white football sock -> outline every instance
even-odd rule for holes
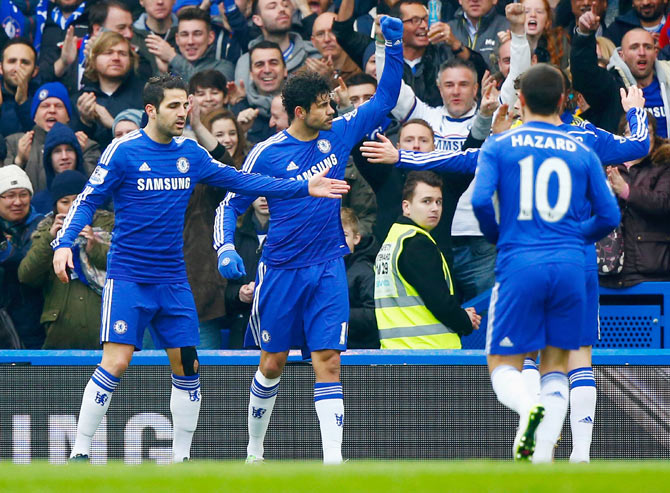
[[[593,374],[593,369],[589,367],[584,367],[569,372],[570,390],[570,421],[573,443],[573,448],[570,458],[570,462],[590,462],[590,449],[592,438],[597,397],[596,383]]]
[[[85,389],[82,400],[77,427],[76,439],[71,452],[71,458],[79,454],[86,455],[90,455],[91,443],[94,435],[99,425],[108,410],[112,395],[120,380],[99,366],[94,372]]]
[[[314,390],[315,407],[319,421],[322,439],[323,457],[324,464],[338,464],[342,463],[342,450],[344,415],[344,411],[342,387],[341,383],[315,383]]]
[[[500,403],[515,411],[521,416],[525,415],[531,408],[534,405],[535,401],[525,385],[520,371],[509,365],[501,365],[494,369],[491,375],[491,381],[493,389]]]
[[[522,371],[522,375],[525,385],[533,399],[539,401],[540,393],[540,374],[535,360],[529,358],[525,358]]]
[[[534,454],[532,459],[533,463],[544,463],[553,461],[553,451],[561,432],[567,411],[569,395],[568,379],[566,374],[559,372],[551,372],[542,376],[541,381],[541,390],[540,401],[545,409],[545,415],[536,432],[536,445]]]
[[[201,404],[201,399],[202,395],[200,386],[199,375],[187,376],[178,376],[173,374],[170,407],[173,423],[173,433],[172,456],[173,462],[181,462],[185,459],[190,458],[190,451],[193,435],[197,426]]]
[[[264,450],[264,440],[278,392],[280,377],[272,379],[266,378],[258,368],[251,385],[248,412],[248,424],[249,440],[247,450],[247,455],[259,458],[263,458]]]

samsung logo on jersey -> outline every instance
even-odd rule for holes
[[[446,139],[441,137],[436,137],[435,141],[436,149],[443,151],[461,151],[465,138],[450,138]]]
[[[318,163],[310,168],[309,170],[302,173],[295,178],[301,180],[309,180],[311,177],[327,168],[331,168],[337,164],[337,159],[335,154],[331,154],[323,160]]]
[[[137,181],[137,190],[142,191],[157,190],[161,191],[178,190],[183,190],[190,189],[190,183],[191,185],[190,177],[180,177],[178,178],[139,178]]]
[[[573,141],[559,137],[554,138],[542,135],[534,135],[534,136],[526,134],[527,135],[513,135],[511,138],[513,147],[522,146],[547,149],[563,150],[573,152],[577,149],[577,145]]]

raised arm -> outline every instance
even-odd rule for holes
[[[403,61],[402,34],[403,29],[401,20],[391,17],[385,16],[380,20],[382,31],[386,39],[385,48],[385,64],[380,81],[374,96],[355,110],[336,119],[333,124],[333,131],[341,133],[345,141],[351,143],[352,147],[366,135],[380,125],[386,116],[394,107],[398,99],[402,79]]]
[[[642,158],[649,153],[650,141],[647,112],[644,107],[645,100],[641,89],[635,86],[630,86],[627,93],[624,88],[620,88],[622,105],[626,111],[626,116],[630,130],[630,136],[626,137],[615,135],[600,128],[596,128],[597,137],[594,148],[603,165],[617,164]]]

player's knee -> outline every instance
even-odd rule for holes
[[[267,378],[272,379],[277,378],[281,375],[284,366],[283,362],[273,358],[265,358],[259,366],[261,373]]]
[[[128,368],[130,362],[128,359],[121,357],[115,357],[117,358],[109,359],[102,364],[101,365],[104,369],[113,375],[120,378]]]
[[[183,371],[185,376],[193,376],[197,374],[199,369],[199,362],[196,349],[194,346],[180,348],[181,356],[181,360]]]

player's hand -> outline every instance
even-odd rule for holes
[[[380,20],[380,24],[383,36],[387,41],[394,42],[402,39],[403,35],[403,24],[401,20],[393,17],[387,16],[383,16]]]
[[[600,24],[600,17],[595,14],[591,11],[587,11],[579,17],[578,22],[578,32],[582,34],[587,35],[597,31]]]
[[[376,164],[396,164],[400,159],[399,152],[387,137],[378,132],[377,137],[381,142],[373,141],[365,141],[360,148],[363,156],[367,158],[369,162]]]
[[[481,320],[482,317],[476,313],[476,311],[474,307],[467,307],[469,308],[465,308],[465,310],[469,317],[472,324],[472,326],[473,330],[478,330],[480,326]]]
[[[321,197],[339,199],[348,192],[350,188],[346,181],[342,180],[326,178],[325,176],[331,169],[327,168],[310,178],[308,183],[309,189],[309,194],[314,197]]]
[[[69,283],[69,277],[67,272],[67,268],[74,269],[72,251],[70,248],[59,248],[54,251],[53,260],[54,271],[59,280],[64,283]]]
[[[509,3],[505,8],[505,13],[506,17],[510,24],[510,31],[516,34],[525,34],[525,6],[521,3]]]
[[[625,88],[620,88],[621,102],[623,108],[625,112],[626,112],[632,108],[644,108],[645,103],[645,99],[642,90],[635,85],[633,85],[628,88],[627,94]]]
[[[241,286],[239,292],[239,297],[240,301],[244,303],[249,304],[253,301],[253,297],[255,285],[255,282],[251,282]]]
[[[243,260],[235,250],[225,250],[218,257],[218,269],[223,278],[230,279],[236,279],[244,277],[246,273]]]
[[[500,107],[496,115],[492,124],[492,134],[498,134],[506,131],[510,129],[514,121],[514,117],[511,112],[508,111],[508,105],[503,103]]]

